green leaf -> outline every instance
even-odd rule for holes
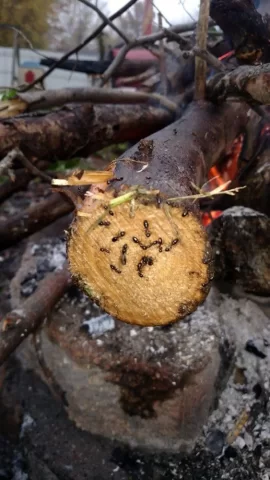
[[[0,93],[0,100],[3,101],[15,99],[17,97],[17,93],[16,89],[10,88],[11,89],[6,89],[6,90]]]
[[[74,159],[63,160],[55,162],[53,165],[48,168],[48,170],[53,171],[57,171],[59,172],[67,170],[74,169],[78,167],[81,159],[79,158],[72,158]]]

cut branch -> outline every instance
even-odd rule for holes
[[[44,319],[60,299],[67,289],[70,281],[70,276],[66,266],[63,269],[47,275],[45,279],[41,281],[38,288],[35,293],[24,302],[20,309],[16,309],[9,313],[1,322],[2,331],[0,333],[0,366],[4,362],[25,339],[41,325]]]
[[[231,145],[234,139],[248,121],[248,106],[232,104],[220,107],[199,103],[191,106],[182,119],[147,138],[128,151],[113,164],[114,178],[109,181],[110,185],[102,184],[93,186],[87,193],[83,206],[78,212],[69,237],[68,253],[72,274],[83,289],[99,303],[104,310],[121,320],[142,325],[160,325],[170,323],[191,313],[203,300],[209,291],[212,274],[210,266],[211,259],[206,236],[201,226],[198,203],[190,200],[170,202],[169,198],[188,196],[194,193],[192,183],[200,186],[205,180],[208,170]]]
[[[174,119],[174,114],[166,109],[135,105],[122,107],[118,105],[94,106],[88,104],[71,106],[49,114],[32,115],[0,120],[0,158],[5,156],[13,148],[18,147],[28,158],[33,157],[54,161],[54,160],[71,158],[76,155],[86,156],[110,144],[128,141],[135,141],[165,126]]]
[[[23,212],[20,212],[5,221],[3,220],[0,221],[0,250],[9,247],[24,238],[52,223],[59,218],[69,213],[74,209],[74,205],[69,201],[65,199],[58,193],[51,195],[48,199],[41,201],[41,202],[30,207]]]

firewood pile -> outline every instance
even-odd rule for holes
[[[267,21],[257,11],[252,0],[201,0],[199,23],[166,28],[161,26],[159,32],[132,40],[124,38],[124,45],[102,76],[100,88],[36,90],[33,85],[19,89],[12,98],[7,94],[0,103],[0,200],[1,298],[0,347],[0,478],[15,478],[15,469],[23,478],[66,479],[98,478],[103,479],[194,478],[203,471],[205,478],[269,479],[269,457],[270,429],[269,419],[270,305],[270,119],[270,30]],[[150,48],[157,58],[144,73],[122,68],[127,52],[135,47]],[[99,153],[103,148],[125,143],[127,149],[116,158],[103,159]],[[103,24],[89,41],[136,1],[132,0],[110,19],[103,19]],[[121,89],[104,86],[118,71],[121,75]],[[79,167],[56,170],[55,165],[79,158]],[[44,77],[68,59],[66,55],[44,73]],[[136,83],[136,91],[124,88]]]

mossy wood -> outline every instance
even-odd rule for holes
[[[110,166],[107,183],[92,184],[85,196],[82,208],[77,213],[68,237],[68,256],[73,276],[86,293],[111,315],[123,321],[144,326],[168,324],[186,316],[196,309],[208,293],[213,275],[210,250],[206,234],[201,224],[199,206],[194,200],[175,200],[195,193],[192,184],[199,186],[204,183],[208,169],[229,149],[234,139],[245,126],[248,118],[246,106],[233,104],[217,107],[207,103],[194,103],[181,119],[162,130],[141,141]]]

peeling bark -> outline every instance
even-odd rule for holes
[[[216,101],[223,101],[228,97],[232,97],[241,98],[252,103],[266,105],[270,104],[270,64],[263,64],[265,65],[253,66],[241,66],[226,74],[218,74],[209,79],[207,83],[207,96],[209,100]]]
[[[211,243],[216,253],[215,258],[215,266],[216,278],[224,280],[231,283],[240,285],[245,291],[259,295],[270,295],[270,220],[267,216],[248,208],[240,207],[234,207],[225,211],[219,218],[213,221],[210,227],[210,233]]]
[[[31,156],[51,161],[70,158],[77,155],[86,156],[110,144],[127,141],[135,141],[165,126],[173,120],[175,114],[165,109],[138,105],[128,106],[111,105],[97,106],[87,105],[72,105],[52,113],[17,117],[0,120],[0,158],[4,157],[13,148],[18,147],[27,157]]]

